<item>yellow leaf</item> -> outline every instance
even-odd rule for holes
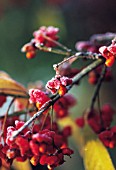
[[[14,80],[6,73],[2,71],[0,71],[0,92],[1,96],[3,94],[10,96],[10,95],[13,96],[11,95],[17,96],[19,101],[25,105],[26,107],[28,100],[28,94],[26,88],[22,85]],[[19,95],[21,97],[18,97]]]
[[[0,71],[0,79],[1,77],[6,78],[4,77],[9,78],[11,77],[5,72],[3,71]]]
[[[32,170],[29,160],[27,160],[24,162],[19,162],[15,160],[14,160],[12,165],[13,169],[18,170]]]
[[[23,85],[22,85],[11,78],[9,78],[11,77],[6,74],[8,73],[2,72],[2,75],[0,71],[0,91],[1,93],[10,94],[16,94],[20,95],[24,96],[22,95],[26,96],[27,94],[26,90]]]
[[[59,125],[62,127],[70,125],[72,128],[72,132],[73,132],[72,136],[76,145],[78,148],[80,154],[83,158],[85,169],[86,170],[115,170],[114,166],[113,165],[112,161],[108,152],[104,145],[99,141],[91,130],[86,125],[85,129],[81,130],[77,126],[73,120],[69,117],[65,118],[64,118],[58,121]]]
[[[115,170],[115,169],[112,162],[109,154],[107,150],[103,144],[98,140],[91,140],[87,142],[84,148],[84,158],[83,156],[84,162],[85,170]]]
[[[82,157],[83,153],[84,139],[79,127],[78,127],[74,121],[74,120],[71,119],[71,117],[65,117],[67,118],[63,118],[58,121],[58,123],[61,127],[70,126],[72,127],[72,133],[71,137],[73,138],[75,143],[78,148],[80,154]]]

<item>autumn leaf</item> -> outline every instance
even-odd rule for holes
[[[11,77],[6,73],[7,72],[2,71],[0,71],[0,78],[3,78],[1,77],[6,78],[4,77],[9,78]]]
[[[27,158],[27,160],[23,162],[19,162],[15,160],[14,160],[12,165],[13,169],[20,170],[27,170],[25,169],[30,170],[32,170],[29,160]]]
[[[108,152],[104,145],[97,139],[98,140],[92,140],[88,141],[84,147],[84,158],[83,156],[84,162],[85,170],[115,170],[114,166],[113,165],[112,161]]]
[[[26,88],[24,88],[24,86],[14,80],[6,73],[2,71],[0,71],[0,93],[10,94],[14,94],[15,96],[15,94],[25,96],[26,98],[27,94]]]
[[[22,104],[26,106],[28,101],[28,94],[26,88],[21,84],[11,78],[6,72],[2,71],[0,71],[0,95],[12,96],[17,98],[19,101],[19,102],[24,103]]]
[[[75,143],[78,148],[79,152],[82,157],[84,162],[85,170],[115,170],[114,166],[113,165],[112,161],[108,152],[104,145],[99,141],[89,127],[87,125],[82,131],[69,116],[60,120],[58,122],[61,127],[69,126],[69,124],[72,128],[72,137]]]

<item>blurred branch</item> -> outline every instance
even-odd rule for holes
[[[94,105],[96,101],[96,99],[99,94],[99,93],[103,80],[105,76],[106,70],[106,66],[104,66],[100,77],[97,84],[94,94],[92,98],[91,107],[90,105],[90,110],[93,110]]]

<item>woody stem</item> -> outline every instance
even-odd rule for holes
[[[30,118],[21,128],[17,130],[15,134],[14,133],[12,137],[13,139],[16,138],[20,133],[21,131],[22,133],[22,129],[23,130],[28,126],[37,118],[45,111],[57,101],[61,96],[58,94],[51,100],[50,100],[43,105],[40,110],[41,111],[39,111]],[[105,62],[105,59],[103,58],[99,58],[99,59],[95,61],[91,64],[90,64],[75,76],[74,77],[72,80],[73,81],[71,85],[66,87],[67,89],[67,93],[73,86],[74,84],[75,86],[76,82],[78,82],[80,80],[92,70],[99,66]]]

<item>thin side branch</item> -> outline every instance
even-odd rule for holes
[[[4,135],[4,132],[7,119],[9,111],[16,98],[13,98],[8,108],[3,121],[2,130],[1,135]]]
[[[100,77],[97,84],[94,94],[92,98],[91,107],[90,105],[90,110],[93,110],[95,102],[99,94],[100,89],[104,78],[105,76],[106,70],[106,66],[104,66]]]
[[[59,42],[54,40],[53,39],[49,37],[44,35],[44,38],[49,41],[53,42],[55,44],[68,52],[69,52],[70,55],[71,49],[68,48]]]
[[[37,48],[41,51],[48,52],[61,55],[69,56],[69,52],[60,50],[58,49],[54,49],[50,47],[41,46],[40,44],[36,43],[35,47],[36,45],[36,49]]]
[[[43,105],[40,111],[39,111],[35,114],[34,115],[34,116],[29,119],[22,127],[15,132],[15,135],[14,133],[12,137],[13,139],[16,138],[20,133],[21,131],[22,133],[22,129],[23,130],[28,126],[37,118],[45,111],[57,101],[60,97],[61,97],[58,93],[54,98]],[[85,68],[73,78],[73,81],[72,85],[68,86],[67,87],[67,93],[72,87],[72,86],[76,84],[76,82],[78,82],[80,80],[92,70],[99,66],[105,62],[105,59],[103,58],[99,58],[99,59],[95,61],[91,64],[89,65]]]
[[[102,58],[101,54],[94,53],[90,52],[78,52],[73,55],[67,58],[66,58],[62,61],[57,64],[54,64],[53,67],[56,72],[58,72],[58,68],[63,64],[67,62],[72,63],[76,60],[79,59],[89,59],[96,60],[97,59],[98,60],[101,56]]]

